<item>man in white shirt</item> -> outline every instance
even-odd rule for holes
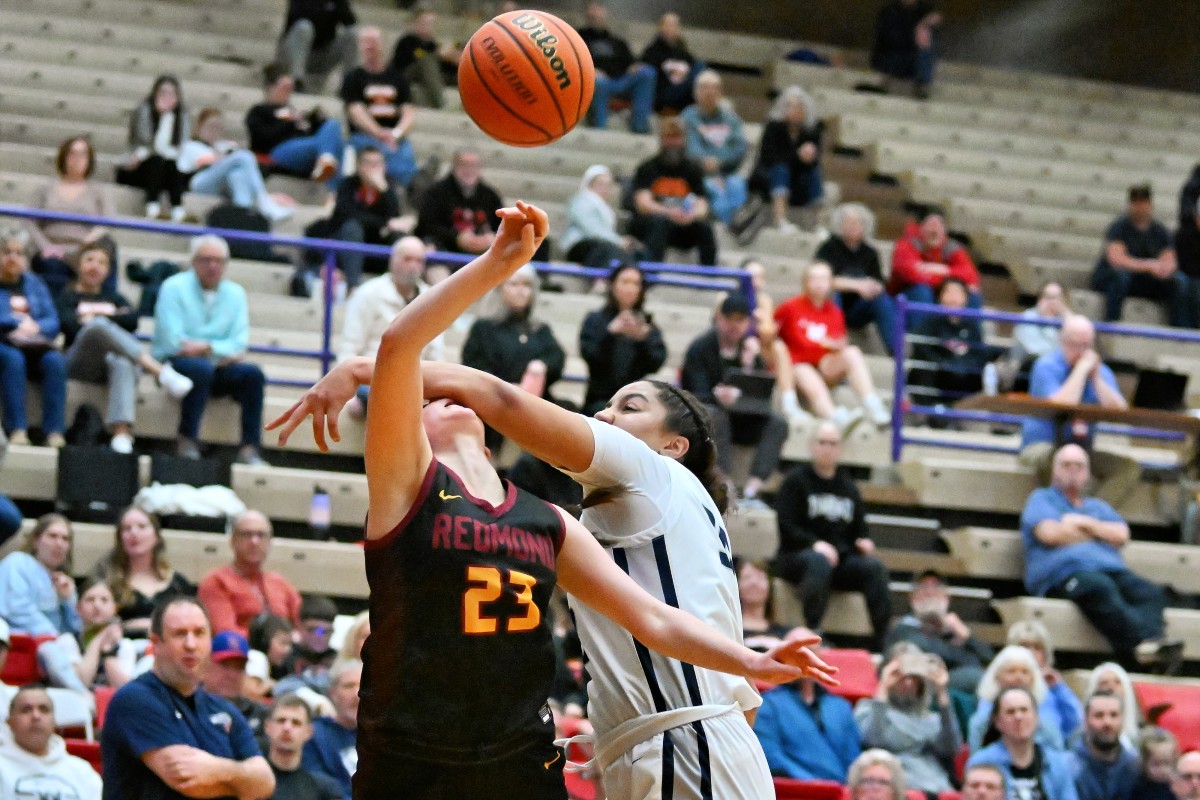
[[[101,800],[102,779],[87,761],[67,753],[64,740],[55,731],[53,702],[45,689],[39,686],[27,686],[19,689],[10,704],[8,722],[11,733],[0,745],[0,797],[22,800],[36,800],[51,797],[61,800]]]
[[[407,236],[400,239],[393,245],[387,273],[363,282],[352,294],[347,305],[337,356],[339,362],[355,356],[374,357],[379,347],[383,333],[398,313],[428,287],[422,280],[426,259],[425,244],[416,236]],[[363,386],[347,407],[351,413],[361,418],[365,413],[369,387]],[[443,336],[438,336],[425,349],[421,356],[426,360],[443,361],[444,345]]]

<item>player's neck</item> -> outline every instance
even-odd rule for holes
[[[487,501],[495,505],[503,504],[506,493],[504,486],[485,452],[480,450],[478,442],[463,438],[459,438],[450,447],[436,454],[438,460],[454,472],[463,482],[466,488],[473,496]]]
[[[300,768],[302,751],[298,749],[292,750],[286,750],[271,746],[269,755],[271,763],[280,770],[286,772],[293,772]]]

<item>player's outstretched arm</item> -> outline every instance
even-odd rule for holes
[[[618,567],[580,522],[559,509],[566,525],[566,535],[557,561],[558,583],[576,598],[628,630],[643,644],[667,656],[704,668],[774,683],[785,683],[801,678],[811,678],[835,686],[835,668],[826,664],[809,648],[821,641],[816,637],[783,642],[767,654],[751,651],[686,612],[671,607],[651,596]]]

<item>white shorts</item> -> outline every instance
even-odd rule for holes
[[[681,726],[655,736],[636,745],[612,763],[603,774],[608,800],[771,800],[775,797],[773,782],[759,741],[742,714],[723,714],[698,723]],[[702,774],[707,776],[709,787],[703,787]],[[698,726],[703,732],[703,739],[697,732]]]

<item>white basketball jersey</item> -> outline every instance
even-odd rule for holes
[[[616,491],[613,499],[584,510],[582,521],[623,570],[651,595],[687,612],[736,641],[742,642],[742,619],[730,544],[721,516],[700,481],[678,462],[660,455],[626,431],[595,419],[588,419],[595,441],[594,461],[585,472],[571,474],[586,490],[605,489]],[[627,719],[695,705],[740,703],[744,709],[756,708],[762,700],[744,678],[698,668],[655,653],[635,640],[629,632],[572,598],[571,603],[584,652],[590,663],[589,716],[599,738]]]

